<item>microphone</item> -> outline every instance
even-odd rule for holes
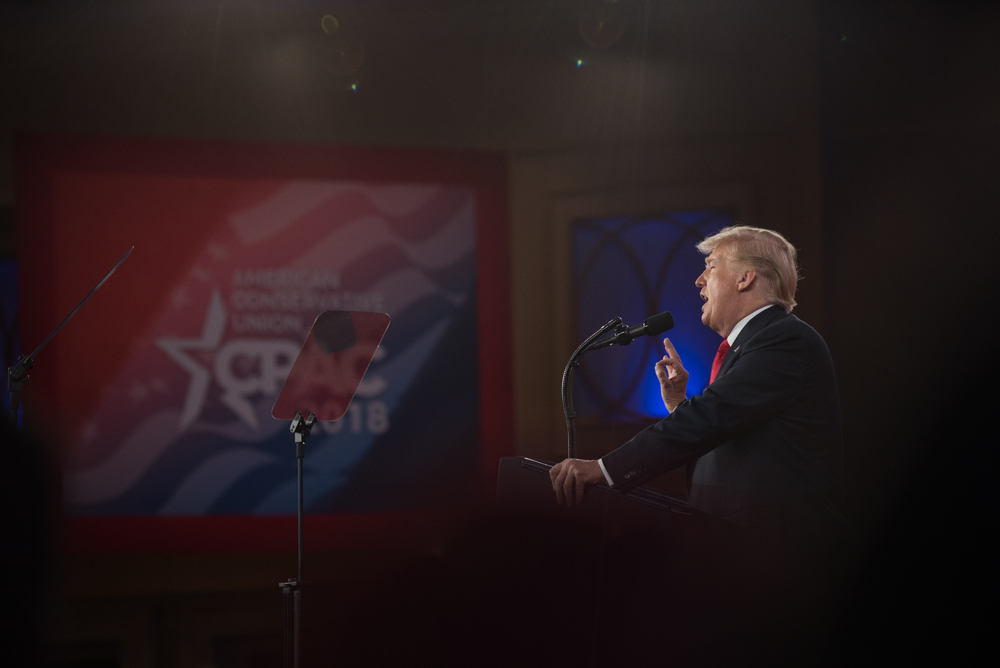
[[[647,318],[641,325],[629,328],[624,325],[620,325],[616,328],[614,336],[596,342],[586,350],[594,350],[616,344],[623,346],[630,344],[634,339],[644,335],[654,336],[669,330],[674,327],[674,320],[670,312],[663,312]]]

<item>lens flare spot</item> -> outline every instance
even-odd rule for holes
[[[622,9],[615,3],[603,3],[593,4],[579,15],[579,29],[581,36],[588,45],[598,48],[606,48],[617,42],[623,33],[625,24]]]
[[[351,88],[351,90],[356,92],[358,89],[358,88],[357,84],[352,84],[350,88]]]
[[[582,67],[584,63],[583,63],[582,59],[577,59],[576,62],[576,67]]]
[[[335,32],[339,29],[339,21],[333,16],[328,14],[323,16],[321,20],[321,27],[326,34],[331,34]]]

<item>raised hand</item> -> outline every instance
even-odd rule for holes
[[[655,372],[660,383],[662,399],[667,410],[671,412],[682,402],[686,399],[686,391],[689,374],[683,366],[682,362],[675,348],[668,338],[665,338],[663,343],[667,354],[655,364]]]

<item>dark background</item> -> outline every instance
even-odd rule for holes
[[[569,341],[538,342],[537,331],[558,331],[559,242],[550,231],[552,204],[587,195],[609,199],[658,188],[684,206],[701,206],[705,189],[722,183],[745,195],[745,222],[781,230],[801,249],[804,279],[797,313],[823,333],[835,358],[843,406],[848,502],[863,545],[860,569],[844,588],[836,642],[813,651],[815,661],[846,662],[872,650],[886,661],[934,655],[954,659],[983,641],[981,606],[996,593],[989,539],[995,526],[996,437],[991,431],[997,321],[996,262],[1000,201],[1000,9],[988,2],[619,1],[624,28],[618,42],[601,50],[582,42],[578,17],[600,2],[381,2],[172,3],[2,2],[0,14],[0,253],[15,260],[16,210],[14,138],[25,131],[315,143],[487,149],[507,155],[510,172],[516,452],[556,460],[563,443],[556,385]],[[51,665],[265,665],[279,644],[277,583],[291,568],[291,555],[68,555],[52,549],[38,604],[18,619],[38,619],[43,659]],[[317,555],[314,567],[335,591],[384,587],[419,560],[453,559],[444,539],[405,549]],[[317,27],[328,12],[364,42],[365,64],[349,75]],[[5,546],[33,541],[18,497],[5,501]],[[34,580],[18,578],[37,562],[28,548],[2,574],[29,602]],[[401,617],[381,618],[388,633],[421,612],[400,594]],[[532,623],[562,634],[558,606]],[[492,539],[479,537],[477,554],[503,553]],[[46,444],[51,469],[59,460],[58,446]],[[596,430],[582,447],[606,447]],[[16,491],[5,467],[5,495]],[[337,603],[347,619],[350,595]]]

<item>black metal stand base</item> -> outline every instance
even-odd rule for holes
[[[8,390],[10,394],[10,406],[12,414],[12,424],[17,425],[21,396],[24,386],[28,384],[29,378],[27,371],[33,368],[34,364],[32,359],[25,356],[21,356],[15,365],[8,368]]]
[[[284,668],[299,668],[301,664],[301,589],[299,583],[296,579],[292,579],[279,585],[282,589],[284,597],[284,635],[283,664]]]

